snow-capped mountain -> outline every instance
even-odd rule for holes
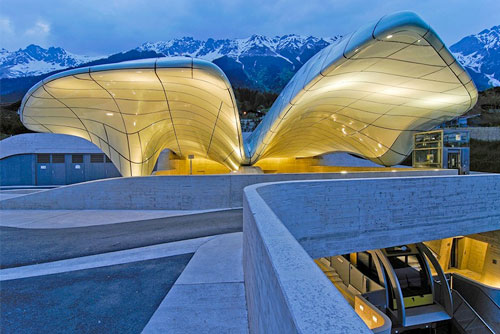
[[[255,89],[280,92],[296,71],[317,52],[329,45],[340,41],[341,36],[326,38],[308,37],[291,34],[282,36],[270,37],[256,35],[241,39],[216,39],[198,40],[191,37],[186,37],[163,41],[145,43],[134,49],[102,57],[91,57],[75,55],[57,47],[44,48],[34,45],[12,52],[0,48],[0,95],[3,100],[19,100],[29,88],[38,81],[55,72],[70,68],[89,65],[104,64],[137,59],[166,56],[191,56],[211,61],[218,65],[226,74],[234,87],[245,87]],[[469,72],[479,90],[483,90],[493,86],[500,86],[500,26],[496,26],[476,34],[464,38],[450,48],[458,60]]]
[[[162,54],[166,56],[176,56],[183,55],[195,57],[211,61],[226,56],[236,59],[246,56],[270,56],[281,57],[291,61],[295,60],[302,63],[300,56],[304,51],[313,49],[322,48],[339,40],[340,36],[329,38],[306,37],[292,34],[270,38],[265,36],[256,35],[243,39],[225,39],[215,40],[211,38],[205,41],[196,40],[191,37],[170,40],[165,42],[145,43],[135,50],[142,51],[154,51]]]
[[[34,76],[81,65],[102,57],[92,57],[76,55],[68,52],[61,48],[57,47],[50,47],[47,49],[32,44],[23,49],[11,52],[5,49],[0,49],[0,78],[10,78]]]
[[[279,92],[293,75],[306,61],[323,48],[333,43],[337,43],[341,37],[326,38],[306,37],[293,34],[269,38],[265,36],[256,35],[243,39],[222,39],[218,40],[210,39],[202,41],[187,37],[163,42],[145,43],[135,50],[141,52],[153,52],[167,56],[189,56],[212,61],[222,68],[235,86],[242,86]]]
[[[242,39],[197,40],[191,37],[187,37],[152,43],[145,43],[135,49],[105,57],[94,57],[76,56],[60,48],[54,48],[44,49],[38,46],[32,45],[14,52],[10,52],[4,49],[0,49],[0,79],[2,79],[1,94],[2,98],[17,99],[32,85],[55,71],[59,71],[67,68],[90,65],[112,63],[129,60],[165,56],[190,56],[204,59],[215,63],[225,72],[234,87],[242,87],[279,92],[286,84],[297,70],[311,57],[325,47],[340,40],[340,36],[329,38],[321,38],[292,35],[278,36],[270,38],[265,36],[255,35]]]
[[[255,56],[264,57],[268,56],[282,58],[291,63],[299,66],[309,59],[313,54],[326,46],[339,40],[339,36],[331,38],[321,38],[292,35],[279,36],[271,38],[256,35],[243,39],[225,39],[215,40],[211,38],[205,41],[199,40],[189,37],[151,43],[145,43],[131,51],[146,52],[153,52],[165,56],[191,56],[212,61],[226,56],[237,60],[241,57],[250,57]],[[36,45],[29,45],[28,47],[11,52],[5,49],[0,48],[0,78],[13,78],[34,76],[78,66],[101,59],[105,60],[109,56],[95,57],[81,56],[70,53],[60,47],[52,47],[45,49]],[[127,52],[122,52],[112,56],[117,56]]]
[[[465,67],[471,76],[479,90],[483,90],[493,86],[500,86],[500,25],[484,30],[479,33],[465,37],[455,44],[450,47],[450,49],[459,62]]]

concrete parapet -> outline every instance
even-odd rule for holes
[[[251,185],[244,190],[243,260],[250,332],[254,333],[267,332],[308,333],[371,333],[345,300],[316,265],[313,258],[386,247],[500,229],[500,175],[484,174],[485,175],[335,180],[299,181]]]
[[[243,188],[256,183],[295,180],[360,178],[373,177],[399,176],[434,175],[445,175],[456,174],[456,170],[441,170],[437,171],[408,169],[394,173],[389,171],[377,172],[329,173],[275,174],[245,174],[156,176],[117,178],[86,182],[43,191],[36,193],[0,201],[0,209],[93,209],[176,210],[197,210],[242,207]]]

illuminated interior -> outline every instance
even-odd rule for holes
[[[263,158],[308,157],[335,151],[351,152],[367,158],[379,164],[389,166],[401,162],[411,151],[413,133],[426,131],[469,110],[477,101],[477,91],[471,79],[466,72],[457,62],[433,30],[417,14],[402,12],[383,17],[378,21],[363,27],[346,37],[338,44],[325,48],[309,60],[296,74],[282,92],[262,122],[249,139],[251,158],[253,163]]]
[[[123,176],[150,175],[161,151],[167,147],[180,157],[212,160],[225,166],[227,170],[237,170],[244,156],[239,118],[232,89],[223,72],[211,63],[196,59],[178,58],[151,59],[83,68],[63,72],[48,78],[33,87],[24,98],[22,108],[22,122],[33,131],[61,133],[82,137],[96,144],[115,164]]]
[[[447,272],[452,273],[456,273],[488,286],[495,288],[500,288],[500,231],[494,231],[468,236],[462,236],[426,242],[426,244],[436,255],[442,268]]]
[[[123,176],[150,175],[161,151],[168,148],[182,159],[206,159],[225,166],[214,171],[237,171],[241,165],[261,165],[270,172],[304,172],[327,171],[324,167],[316,168],[313,157],[332,152],[348,152],[367,158],[380,165],[391,166],[398,164],[411,152],[414,133],[428,130],[469,110],[477,101],[477,91],[470,77],[451,54],[433,30],[417,15],[408,11],[385,16],[375,23],[369,24],[348,35],[338,44],[327,47],[311,58],[292,78],[255,131],[243,142],[240,122],[232,88],[222,70],[212,63],[185,57],[150,59],[75,69],[54,75],[35,85],[24,97],[20,110],[22,122],[31,130],[75,135],[95,143],[111,159]],[[296,168],[283,167],[296,158],[312,158],[307,168],[304,162],[293,162]],[[279,159],[289,159],[284,165]],[[177,170],[187,169],[181,165]]]

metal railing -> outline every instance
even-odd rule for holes
[[[497,303],[493,300],[491,296],[486,293],[481,287],[477,286],[475,282],[457,275],[452,275],[451,279],[453,288],[474,310],[488,325],[495,332],[500,332],[500,308]]]
[[[453,308],[453,320],[465,333],[478,334],[486,333],[487,334],[497,334],[481,317],[463,297],[460,293],[455,290],[452,290]]]

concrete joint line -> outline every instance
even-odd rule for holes
[[[38,264],[4,269],[0,270],[0,281],[2,281],[48,275],[73,271],[90,269],[114,265],[141,261],[190,253],[195,253],[201,245],[216,237],[216,236],[203,237],[154,245],[118,251],[80,257]]]

